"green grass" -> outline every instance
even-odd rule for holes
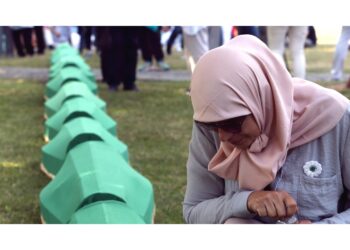
[[[28,82],[21,80],[1,80],[0,85],[0,118],[1,122],[0,137],[0,188],[3,192],[0,192],[0,223],[39,223],[39,206],[38,195],[43,186],[48,182],[47,178],[38,171],[41,156],[40,149],[43,143],[41,137],[43,129],[42,122],[43,107],[42,98],[43,85],[33,82]]]
[[[172,54],[171,56],[165,54],[164,60],[169,64],[172,70],[186,70],[190,71],[188,67],[187,69],[185,57],[183,52],[178,52],[173,49]]]
[[[343,89],[345,90],[341,90],[340,93],[341,93],[347,97],[349,100],[350,98],[350,89]]]
[[[28,57],[21,58],[16,56],[12,57],[1,57],[0,62],[0,67],[24,67],[29,68],[27,67],[34,68],[48,68],[50,65],[50,61],[49,59],[51,55],[51,51],[46,50],[45,54],[43,55],[35,55],[31,57],[27,56]]]
[[[122,92],[109,93],[105,85],[100,85],[100,97],[107,102],[108,114],[118,122],[118,134],[120,139],[128,145],[131,165],[152,182],[154,187],[156,204],[156,223],[183,223],[182,216],[182,202],[185,189],[186,162],[188,153],[188,143],[190,139],[192,120],[191,122],[192,112],[189,97],[184,93],[189,83],[139,83],[142,92]],[[39,204],[38,195],[40,191],[49,181],[45,175],[40,172],[39,165],[41,158],[41,148],[44,144],[42,139],[43,129],[43,98],[44,85],[38,83],[19,80],[0,80],[0,118],[2,122],[0,132],[0,176],[1,180],[0,207],[0,223],[39,223]]]

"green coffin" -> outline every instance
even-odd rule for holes
[[[62,69],[56,76],[47,83],[45,91],[45,96],[49,98],[53,97],[63,86],[71,84],[72,82],[79,81],[87,85],[87,86],[90,90],[92,92],[96,94],[97,92],[97,86],[96,82],[90,80],[79,68],[73,66],[69,66],[67,67]]]
[[[63,125],[59,132],[49,143],[42,147],[42,170],[50,176],[55,176],[60,170],[68,152],[75,146],[88,141],[102,141],[108,144],[114,150],[115,154],[121,154],[128,163],[128,149],[126,144],[125,144],[116,137],[111,135],[106,129],[104,129],[100,123],[90,118],[82,117],[73,120]]]
[[[55,64],[51,66],[49,73],[49,81],[53,79],[64,69],[68,67],[74,67],[81,70],[81,71],[84,75],[88,77],[88,79],[92,81],[92,82],[96,82],[96,79],[90,68],[82,58],[77,56],[65,56]]]
[[[64,103],[61,107],[58,112],[51,116],[45,123],[45,134],[44,136],[46,141],[52,140],[60,130],[64,124],[73,120],[80,117],[87,117],[95,120],[99,122],[102,126],[104,128],[114,136],[116,136],[117,127],[117,123],[109,116],[92,102],[84,98],[74,98]]]
[[[87,99],[88,101],[92,102],[99,108],[103,110],[107,109],[106,108],[106,103],[91,92],[85,84],[81,82],[72,82],[72,83],[65,85],[58,91],[56,95],[49,99],[45,102],[45,113],[47,117],[51,117],[52,115],[58,111],[65,102],[75,98],[83,97]]]
[[[56,47],[51,56],[51,65],[53,65],[66,56],[72,56],[72,55],[81,57],[77,49],[74,48],[67,43],[63,43],[61,44],[60,44]]]
[[[53,51],[52,55],[54,55],[58,53],[63,50],[68,49],[74,49],[70,44],[66,42],[67,43],[61,43],[57,44],[54,50]]]
[[[92,203],[78,210],[72,217],[69,222],[71,224],[145,224],[145,223],[136,212],[129,207],[123,202],[114,200],[109,200],[107,201],[100,201]]]
[[[153,222],[154,206],[154,200],[153,187],[149,180],[144,177],[131,167],[120,154],[116,154],[115,150],[106,143],[99,141],[90,141],[78,145],[70,150],[60,172],[57,175],[48,185],[44,187],[40,193],[40,205],[42,218],[47,223],[68,223],[76,212],[95,202],[102,201],[117,201],[125,203],[127,207],[133,210],[147,224]]]

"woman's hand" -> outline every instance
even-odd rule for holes
[[[281,191],[253,191],[248,198],[247,205],[249,211],[263,217],[267,216],[272,218],[281,219],[287,218],[293,216],[297,212],[298,208],[296,202],[287,192]]]

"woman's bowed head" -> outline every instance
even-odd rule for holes
[[[238,179],[240,187],[253,190],[260,190],[273,181],[279,168],[284,162],[288,149],[304,144],[322,135],[334,127],[343,115],[348,105],[348,99],[336,92],[298,78],[292,78],[286,69],[271,52],[267,46],[256,37],[242,34],[225,45],[210,51],[200,59],[193,74],[191,85],[191,99],[194,111],[194,120],[199,123],[205,124],[234,122],[241,117],[246,117],[241,123],[241,130],[237,133],[217,127],[221,141],[220,149],[209,164],[209,170],[224,178]]]
[[[276,180],[276,175],[285,162],[290,150],[306,144],[320,137],[328,132],[338,124],[349,105],[349,100],[336,91],[322,87],[317,84],[305,80],[292,77],[285,67],[273,54],[267,46],[256,37],[248,35],[240,35],[222,46],[212,50],[203,55],[198,62],[192,77],[190,94],[194,112],[193,118],[198,129],[216,131],[220,142],[219,147],[209,161],[207,165],[209,172],[225,180],[238,181],[239,190],[259,191],[250,194],[247,205],[250,212],[275,218],[284,218],[294,215],[298,209],[296,202],[287,192],[272,191],[262,191],[270,184]],[[193,158],[190,148],[190,158]]]

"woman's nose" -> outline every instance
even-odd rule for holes
[[[219,128],[218,129],[218,134],[221,141],[225,141],[229,140],[232,134],[231,133]]]

